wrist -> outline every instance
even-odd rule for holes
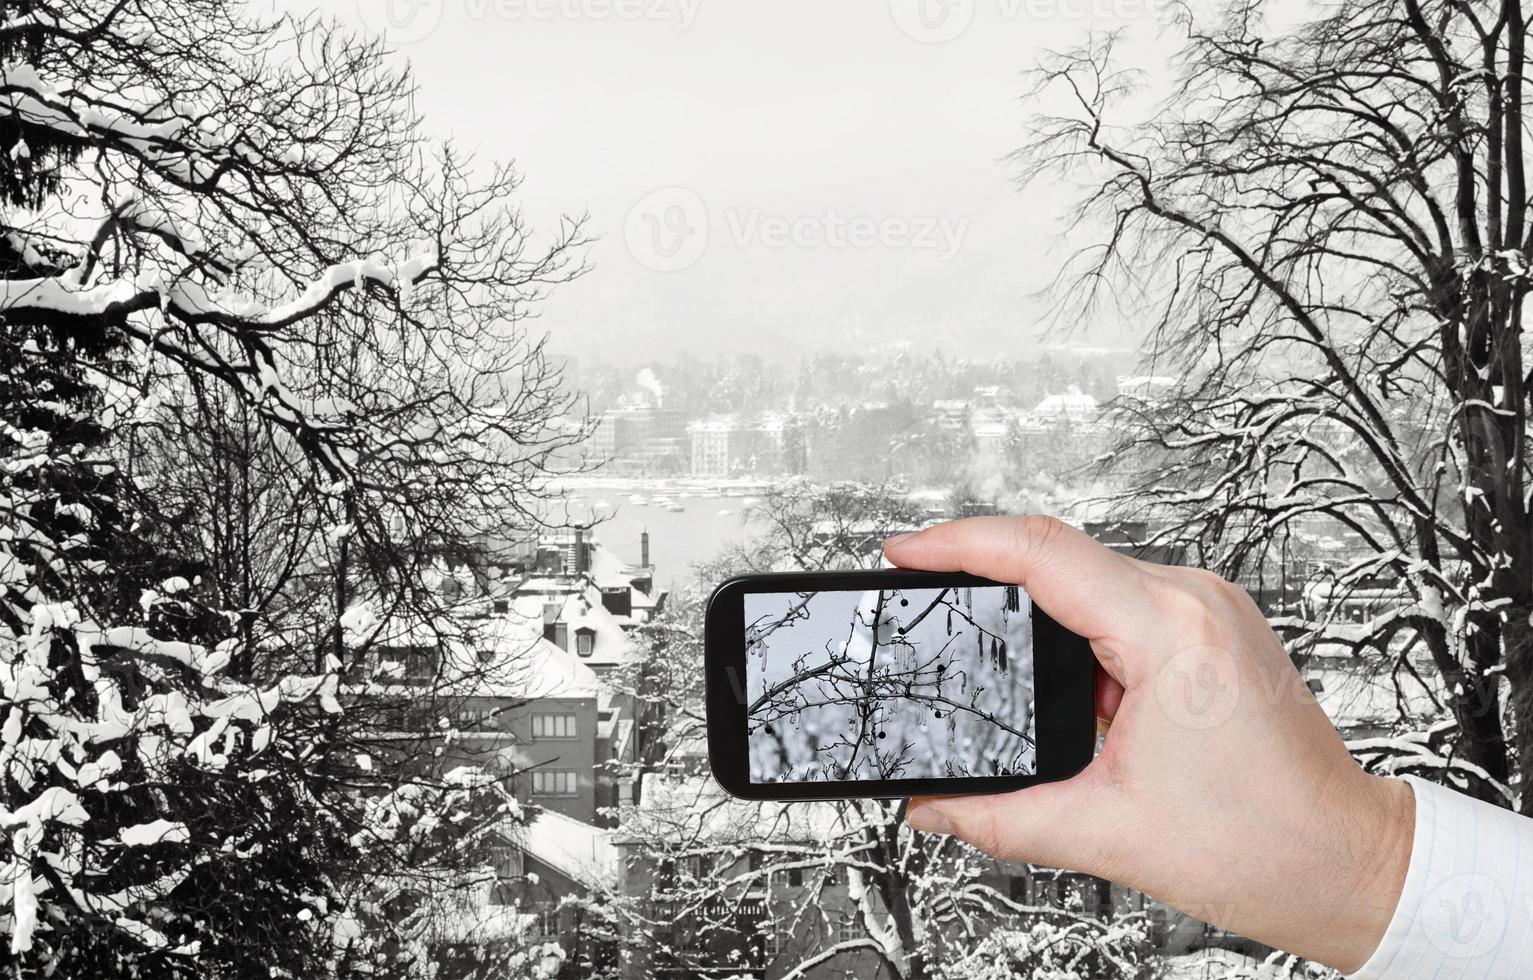
[[[1346,851],[1351,859],[1345,865],[1354,884],[1353,915],[1335,931],[1335,951],[1325,962],[1346,974],[1360,969],[1381,942],[1396,909],[1405,882],[1412,851],[1415,823],[1415,802],[1413,790],[1405,780],[1366,775],[1355,804],[1355,839]]]

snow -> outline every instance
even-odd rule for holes
[[[134,825],[123,829],[119,834],[119,841],[126,846],[139,847],[162,843],[184,843],[190,839],[190,832],[184,823],[161,819],[147,823]]]
[[[29,867],[15,869],[12,885],[12,932],[10,946],[12,955],[30,950],[37,923],[38,907],[34,880]]]
[[[116,304],[129,305],[145,291],[134,278],[125,278],[82,289],[71,288],[61,277],[30,279],[0,279],[0,306],[10,311],[43,310],[79,316],[102,316]]]
[[[358,646],[370,639],[380,621],[372,602],[363,602],[351,606],[340,617],[339,624],[342,628],[345,640],[350,646]]]
[[[529,647],[524,645],[518,631],[512,629],[508,634],[494,629],[491,634],[497,657],[484,673],[485,692],[517,698],[595,698],[602,687],[597,675],[574,654],[539,636]]]
[[[621,857],[611,838],[611,832],[598,828],[557,812],[545,810],[516,831],[516,839],[526,854],[553,868],[570,880],[593,889],[614,890],[618,886],[622,868]]]

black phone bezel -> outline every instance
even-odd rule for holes
[[[1095,750],[1094,657],[1086,639],[1065,629],[1034,603],[1034,664],[1037,719],[1038,771],[1029,775],[764,783],[750,782],[746,737],[744,595],[751,592],[848,591],[895,588],[995,587],[1007,584],[964,573],[892,569],[881,570],[773,573],[739,576],[718,585],[707,603],[704,634],[707,731],[709,758],[715,779],[730,795],[747,800],[821,800],[996,793],[1069,778],[1089,765]]]

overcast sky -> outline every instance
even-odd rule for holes
[[[1063,196],[1053,187],[1018,194],[1004,156],[1019,143],[1027,114],[1021,74],[1045,48],[1071,47],[1092,30],[1128,25],[1136,39],[1130,55],[1150,68],[1161,61],[1153,0],[333,0],[323,8],[364,29],[383,32],[418,75],[420,110],[433,130],[487,156],[514,159],[524,173],[523,206],[528,219],[545,228],[561,213],[590,215],[592,273],[550,300],[542,321],[558,351],[625,363],[690,350],[702,355],[748,351],[797,358],[799,351],[945,339],[946,349],[980,358],[1026,352],[1036,335],[1039,307],[1030,297],[1055,265],[1049,248],[1051,218]],[[1123,324],[1087,325],[1081,343],[1116,344]]]

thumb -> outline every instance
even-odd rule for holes
[[[944,797],[917,797],[910,800],[905,822],[914,830],[953,836],[1000,860],[1024,862],[1090,873],[1098,863],[1101,838],[1093,831],[1102,823],[1103,807],[1094,788],[1090,769],[1067,781],[1041,784],[1005,794],[982,796]]]

